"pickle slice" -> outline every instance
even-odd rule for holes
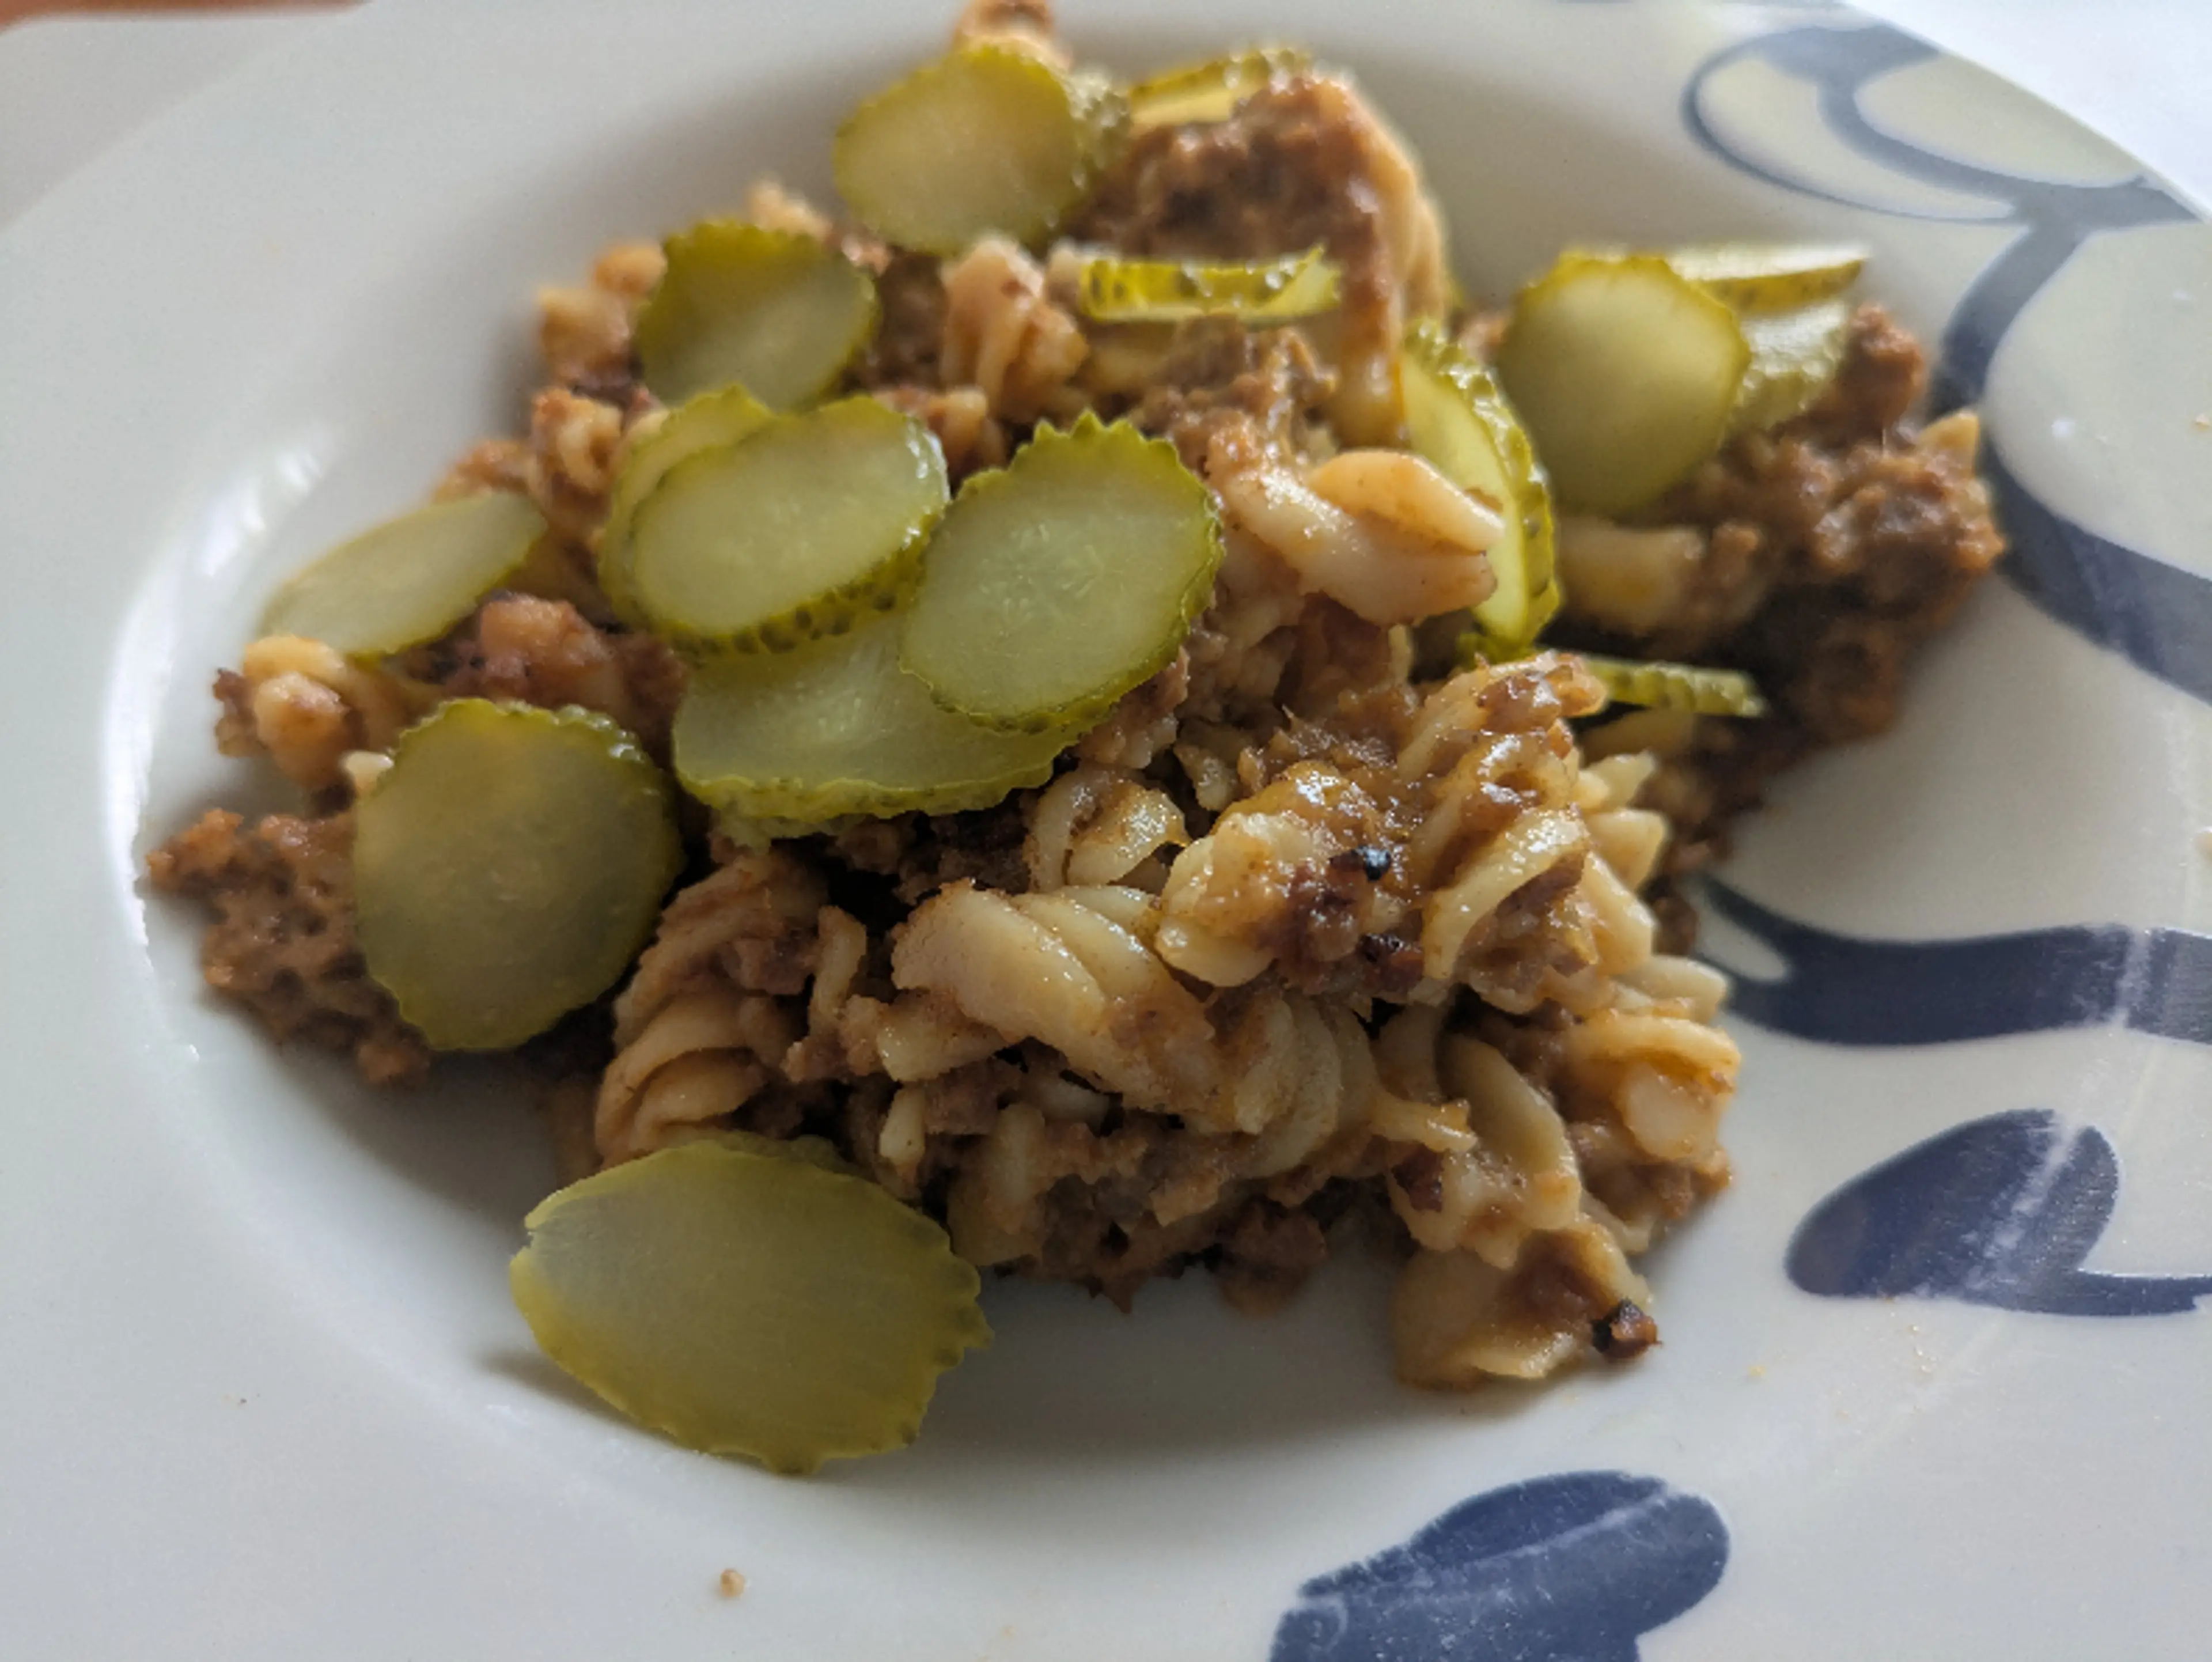
[[[1316,246],[1298,255],[1242,264],[1217,264],[1127,259],[1110,254],[1091,254],[1079,267],[1079,303],[1085,315],[1101,322],[1134,323],[1177,322],[1206,316],[1231,316],[1254,322],[1289,320],[1334,310],[1341,301],[1341,271]]]
[[[1727,305],[1677,273],[1661,256],[1568,254],[1518,295],[1498,355],[1498,376],[1523,421],[1564,507],[1613,514],[1632,509],[1663,492],[1712,454],[1724,438],[1751,351],[1735,314]]]
[[[890,241],[938,255],[953,256],[994,231],[1030,245],[1041,242],[1085,194],[1126,129],[1126,106],[1118,93],[1097,76],[1063,73],[1030,54],[1003,46],[979,43],[957,48],[864,102],[840,129],[832,151],[838,191],[864,222]]]
[[[1683,247],[1665,252],[1662,256],[1680,275],[1702,286],[1739,312],[1749,314],[1790,309],[1836,298],[1850,287],[1863,270],[1869,254],[1863,247],[1836,244],[1772,244],[1725,242]]]
[[[696,396],[667,414],[626,453],[610,492],[608,509],[596,540],[599,583],[618,613],[635,626],[644,621],[631,596],[629,573],[632,530],[637,510],[675,466],[704,451],[732,445],[771,420],[771,412],[741,386],[726,386]]]
[[[1639,661],[1585,654],[1578,654],[1614,703],[1711,715],[1758,717],[1768,713],[1769,707],[1752,678],[1740,672],[1658,661]]]
[[[525,1220],[530,1242],[509,1266],[512,1296],[547,1356],[624,1415],[696,1450],[743,1456],[780,1473],[809,1474],[827,1459],[883,1452],[913,1441],[940,1375],[992,1337],[978,1305],[978,1272],[954,1254],[943,1229],[872,1183],[794,1158],[703,1141],[664,1149],[595,1174],[550,1196]]]
[[[1212,496],[1164,441],[1146,439],[1124,422],[1106,427],[1087,414],[1069,431],[1043,427],[1004,470],[970,477],[933,539],[906,624],[902,661],[949,709],[996,728],[1030,731],[1089,723],[1171,660],[1210,597],[1223,547]]]
[[[674,405],[733,381],[773,408],[792,408],[823,394],[872,335],[879,308],[869,273],[811,235],[726,220],[702,222],[666,239],[666,272],[639,313],[634,336],[644,381],[663,402]]]
[[[262,616],[258,634],[301,636],[317,640],[349,656],[374,656],[394,653],[441,636],[468,615],[483,596],[517,574],[548,525],[529,498],[509,492],[486,492],[422,508],[387,521],[340,545],[295,575],[278,590]]]
[[[696,668],[672,731],[675,766],[685,787],[712,807],[790,834],[854,815],[886,816],[909,811],[947,813],[992,806],[1014,789],[1042,783],[1073,733],[1012,734],[994,731],[941,709],[921,682],[899,667],[901,619],[894,615],[865,622],[849,633],[774,655],[734,658]]]
[[[353,861],[359,940],[369,974],[394,996],[401,1013],[438,1050],[492,1050],[516,1045],[613,985],[650,934],[680,860],[672,792],[665,777],[623,729],[605,717],[572,708],[556,711],[471,698],[449,701],[399,737],[390,766],[358,804]]]
[[[1555,570],[1553,518],[1548,481],[1519,419],[1487,371],[1434,322],[1424,320],[1407,332],[1401,367],[1401,389],[1412,447],[1462,490],[1477,491],[1506,507],[1504,531],[1486,551],[1497,587],[1472,613],[1474,629],[1484,657],[1498,662],[1524,654],[1558,610],[1562,598]]]
[[[778,1138],[737,1129],[714,1129],[697,1140],[709,1141],[742,1152],[795,1160],[827,1171],[848,1175],[859,1175],[859,1170],[825,1137],[805,1134],[789,1138]]]
[[[626,594],[659,634],[687,645],[741,650],[780,650],[849,628],[862,616],[895,605],[909,581],[929,531],[946,508],[949,490],[942,454],[926,425],[865,395],[768,422],[736,443],[693,454],[672,468],[638,508],[629,534]]]
[[[1730,433],[1771,428],[1792,418],[1808,409],[1835,379],[1847,350],[1851,308],[1846,301],[1832,300],[1791,310],[1747,316],[1741,325],[1752,353],[1730,419]]]
[[[1132,126],[1138,130],[1168,125],[1216,123],[1226,119],[1245,99],[1278,78],[1308,71],[1314,66],[1311,55],[1300,48],[1261,46],[1204,62],[1178,66],[1148,77],[1129,88],[1127,93]]]

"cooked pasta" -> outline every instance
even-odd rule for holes
[[[945,380],[954,386],[972,385],[982,392],[990,414],[1004,421],[1029,423],[1063,405],[1058,396],[1080,368],[1088,350],[1083,332],[1073,318],[1048,295],[1043,271],[1014,243],[995,236],[981,241],[944,271],[945,312],[939,362]]]

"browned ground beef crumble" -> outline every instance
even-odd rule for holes
[[[349,1055],[365,1080],[379,1085],[416,1084],[427,1075],[432,1053],[418,1034],[400,1020],[388,994],[368,977],[356,938],[352,907],[352,815],[348,810],[317,820],[272,814],[249,829],[236,813],[213,810],[149,856],[149,873],[157,888],[204,900],[217,914],[204,937],[202,958],[209,985],[243,1003],[282,1041],[295,1038]]]
[[[1970,455],[1916,446],[1912,411],[1924,393],[1928,370],[1921,347],[1878,306],[1865,305],[1856,314],[1837,382],[1808,413],[1770,433],[1746,435],[1643,516],[1655,523],[1694,525],[1710,532],[1711,554],[1692,604],[1669,628],[1643,637],[1615,637],[1570,623],[1554,633],[1565,644],[1745,669],[1755,678],[1774,709],[1759,721],[1699,721],[1670,757],[1646,797],[1675,825],[1670,868],[1685,873],[1726,852],[1729,824],[1758,805],[1772,775],[1823,747],[1877,735],[1892,726],[1913,652],[1946,625],[2006,547]]]

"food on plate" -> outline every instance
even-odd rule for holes
[[[514,1291],[549,1355],[615,1404],[682,1441],[796,1471],[910,1438],[939,1373],[983,1339],[978,1271],[1072,1282],[1127,1306],[1148,1279],[1204,1266],[1247,1308],[1284,1300],[1336,1248],[1361,1240],[1403,1261],[1391,1318],[1401,1376],[1444,1389],[1637,1354],[1657,1337],[1637,1257],[1729,1180],[1718,1131],[1740,1066],[1682,891],[1782,767],[1890,723],[1912,657],[2001,555],[1968,411],[1923,424],[1923,354],[1879,307],[1850,301],[1860,250],[1733,243],[1670,249],[1571,248],[1498,310],[1463,300],[1419,162],[1350,77],[1292,47],[1257,48],[1121,87],[1074,62],[1040,0],[975,0],[947,53],[862,105],[836,137],[836,211],[766,181],[662,244],[611,247],[584,284],[540,297],[545,376],[523,435],[477,446],[420,508],[334,551],[280,591],[264,631],[216,681],[222,750],[269,761],[305,794],[296,813],[210,813],[149,855],[155,884],[207,904],[206,977],[272,1030],[345,1053],[377,1083],[418,1081],[445,1050],[508,1048],[542,1079],[566,1186],[532,1215]]]
[[[785,409],[817,398],[830,387],[872,334],[878,320],[876,286],[866,269],[803,231],[771,229],[739,222],[708,220],[667,240],[665,269],[640,310],[634,326],[639,375],[657,398],[672,404],[714,389],[738,384],[773,408]]]
[[[483,493],[425,507],[392,519],[343,543],[297,574],[276,593],[259,621],[261,636],[310,639],[348,655],[371,656],[392,653],[440,637],[471,614],[483,597],[516,578],[548,529],[544,516],[526,497],[507,493]]]
[[[979,1277],[931,1221],[844,1166],[829,1146],[807,1138],[782,1141],[735,1134],[666,1148],[574,1184],[545,1201],[526,1221],[530,1242],[510,1266],[514,1299],[547,1354],[621,1410],[695,1448],[744,1455],[781,1472],[811,1472],[826,1458],[878,1452],[912,1441],[939,1373],[990,1336],[976,1301]]]
[[[890,609],[911,583],[924,545],[949,500],[943,455],[924,424],[863,396],[768,420],[736,440],[691,454],[665,471],[636,507],[627,527],[623,592],[648,627],[669,640],[703,648],[772,651],[848,629],[863,616]]]
[[[356,806],[352,856],[356,925],[366,971],[434,1048],[454,1050],[506,1049],[526,1040],[611,989],[644,942],[681,861],[671,790],[663,774],[610,719],[572,706],[553,709],[466,697],[444,702],[399,735]]]

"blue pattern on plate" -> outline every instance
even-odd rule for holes
[[[1818,1205],[1795,1233],[1786,1260],[1790,1278],[1806,1292],[1828,1296],[1949,1298],[2013,1311],[2103,1317],[2163,1314],[2185,1311],[2212,1290],[2212,1275],[2191,1277],[2105,1275],[2081,1268],[2112,1215],[2119,1183],[2118,1162],[2109,1141],[2094,1127],[2069,1133],[2048,1111],[2022,1110],[1972,1121],[1933,1137],[1852,1180]]]
[[[1719,1582],[1729,1556],[1729,1532],[1712,1503],[1650,1477],[1599,1471],[1555,1475],[1488,1492],[1456,1506],[1399,1546],[1308,1582],[1277,1629],[1269,1662],[1637,1662],[1639,1637],[1692,1607]]]
[[[1276,1631],[1270,1662],[1637,1662],[1639,1637],[1693,1607],[1720,1581],[1729,1557],[1729,1531],[1712,1503],[1650,1478],[1612,1471],[1559,1474],[1481,1495],[1448,1512],[1402,1545],[1306,1583]],[[1886,25],[1791,27],[1753,38],[1708,58],[1685,88],[1680,109],[1692,137],[1735,167],[1798,194],[1905,217],[2024,228],[1966,289],[1943,333],[1930,403],[1939,413],[1981,398],[1999,343],[2033,297],[2091,236],[2197,216],[2147,177],[2087,186],[2012,175],[1929,151],[1877,127],[1858,105],[1859,90],[1877,77],[1936,56],[1935,48]],[[1796,1285],[1823,1297],[1944,1297],[2016,1312],[2110,1317],[2185,1312],[2212,1291],[2212,1277],[2114,1275],[2082,1269],[2113,1213],[2120,1173],[2112,1143],[2094,1126],[2067,1131],[2048,1111],[2022,1109],[1958,1125],[1859,1175],[1816,1206],[1795,1232],[1785,1262]],[[1844,936],[1792,920],[1708,880],[1706,903],[1784,959],[1780,979],[1739,979],[1733,1008],[1758,1024],[1804,1038],[1853,1044],[1919,1044],[2118,1022],[2154,1034],[2212,1045],[2212,936],[2094,924],[1917,943]],[[2014,548],[2001,569],[2022,594],[2055,619],[2201,701],[2212,702],[2212,581],[2089,533],[2045,506],[2007,468],[1992,441],[1984,466],[2002,501]],[[1990,199],[1988,213],[1942,213],[1854,202],[1734,148],[1705,117],[1703,95],[1714,74],[1753,58],[1816,87],[1823,123],[1856,154],[1917,181]]]
[[[2035,295],[2092,236],[2150,225],[2194,222],[2198,216],[2163,186],[2145,176],[2089,186],[2009,174],[1933,152],[1887,131],[1868,119],[1857,100],[1862,88],[1878,77],[1937,56],[1936,48],[1884,24],[1843,27],[1818,25],[1773,31],[1723,51],[1705,62],[1686,86],[1680,109],[1686,129],[1704,148],[1740,170],[1803,196],[1904,217],[1962,223],[2013,223],[2023,228],[1962,294],[1943,334],[1930,403],[1938,413],[1980,398],[1999,343]],[[1994,441],[1986,447],[1985,471],[1999,494],[2014,548],[1999,569],[2045,614],[2202,701],[2212,702],[2212,581],[2099,536],[2048,508],[2009,471]],[[1705,92],[1714,75],[1744,59],[1756,59],[1817,88],[1821,119],[1832,133],[1859,155],[1920,183],[1990,199],[1989,213],[1936,212],[1856,201],[1765,162],[1731,144],[1706,116]]]
[[[1706,880],[1700,896],[1711,913],[1744,930],[1784,960],[1785,973],[1770,980],[1738,974],[1731,1006],[1735,1013],[1771,1030],[1831,1043],[1860,1045],[1923,1044],[2118,1023],[2160,1036],[2212,1045],[2212,937],[2176,929],[2136,930],[2117,925],[2069,926],[1958,939],[1910,941],[1866,938],[1829,932],[1776,913],[1717,880]]]

